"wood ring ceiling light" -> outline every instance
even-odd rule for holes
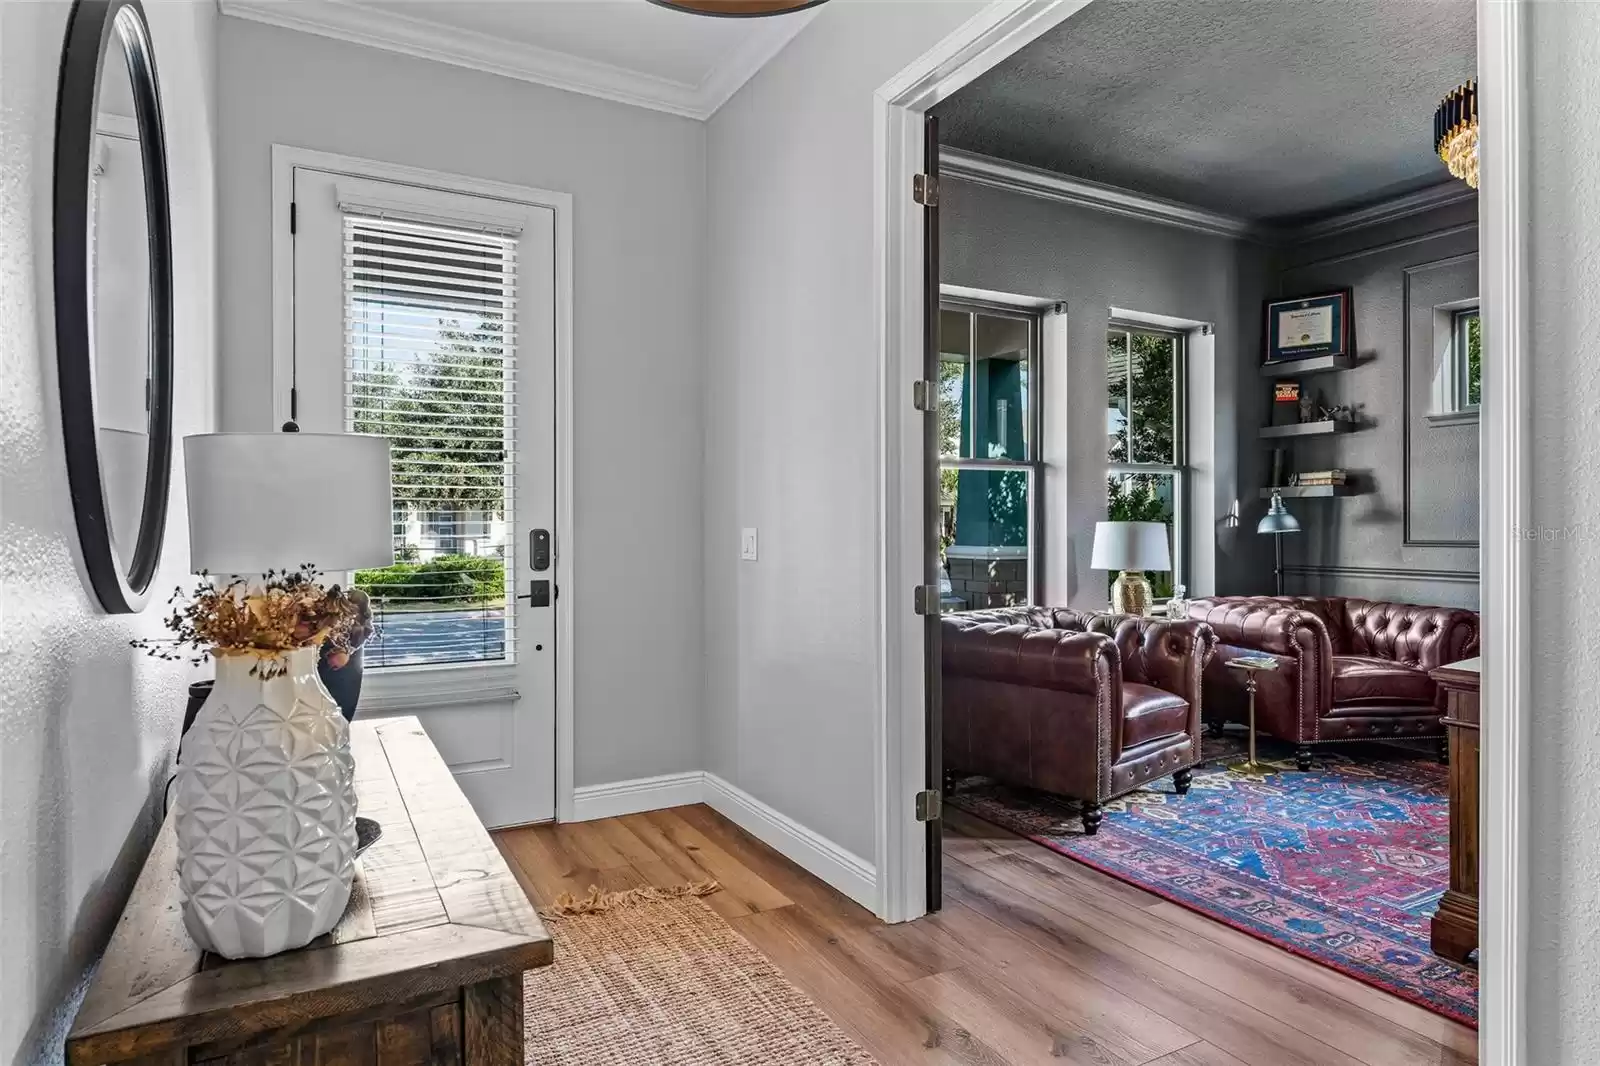
[[[650,0],[657,5],[694,14],[721,17],[760,17],[785,14],[820,5],[826,0]]]

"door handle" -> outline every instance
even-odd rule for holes
[[[531,607],[550,607],[552,599],[552,582],[546,579],[535,579],[529,581],[529,593],[517,595],[516,599],[529,601]]]

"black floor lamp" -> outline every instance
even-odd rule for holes
[[[1300,525],[1295,517],[1288,511],[1279,492],[1274,490],[1271,497],[1269,508],[1258,523],[1257,530],[1258,534],[1270,534],[1274,535],[1275,553],[1275,581],[1276,595],[1280,596],[1284,595],[1284,581],[1282,535],[1288,533],[1296,533],[1300,531]]]

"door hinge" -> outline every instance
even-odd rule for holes
[[[297,203],[292,201],[289,207],[289,230],[292,236],[297,233]]]
[[[938,585],[919,585],[914,587],[913,598],[914,613],[920,616],[936,615],[939,611],[940,591]]]
[[[936,407],[934,383],[923,378],[913,382],[912,389],[913,406],[917,410],[923,412],[932,412]]]
[[[937,790],[928,789],[918,792],[915,797],[915,813],[917,822],[932,822],[940,819],[942,811],[942,800],[941,793]]]
[[[924,173],[917,173],[913,179],[913,196],[916,203],[925,207],[937,207],[939,203],[939,179]]]

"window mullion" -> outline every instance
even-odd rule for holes
[[[1134,419],[1133,388],[1134,358],[1131,331],[1124,330],[1124,346],[1126,355],[1125,372],[1125,400],[1127,407],[1127,431],[1125,437],[1125,460],[1130,463],[1136,461],[1133,446],[1135,428]]]

